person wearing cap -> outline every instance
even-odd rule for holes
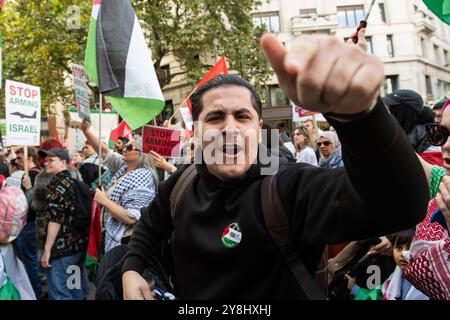
[[[423,98],[417,92],[410,90],[397,90],[382,98],[383,102],[386,104],[391,114],[398,122],[408,137],[409,140],[414,149],[418,153],[429,152],[434,150],[426,137],[425,124],[428,123],[433,122],[434,114],[430,108],[424,106]]]
[[[43,254],[41,258],[41,266],[47,270],[48,296],[49,300],[82,300],[86,298],[88,282],[87,274],[83,266],[84,258],[87,247],[89,230],[80,230],[76,228],[73,223],[76,208],[75,193],[73,185],[75,181],[68,169],[68,164],[70,160],[68,153],[64,149],[54,148],[47,151],[43,150],[39,151],[39,155],[45,158],[44,165],[46,173],[53,176],[48,186],[46,215],[47,219],[47,229],[45,245]],[[69,278],[73,273],[67,271],[74,266],[78,266],[81,285],[72,287],[68,286]]]

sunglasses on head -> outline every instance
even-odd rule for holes
[[[136,148],[133,148],[135,147],[131,144],[127,144],[124,146],[124,150],[128,151],[126,152],[136,151],[141,152],[141,150]]]
[[[317,146],[320,147],[321,147],[322,143],[324,146],[329,146],[331,143],[331,141],[325,141],[321,142],[317,142]]]
[[[445,127],[436,123],[432,123],[430,124],[426,124],[425,126],[428,139],[431,144],[435,146],[441,146],[445,144],[450,134],[450,131]]]

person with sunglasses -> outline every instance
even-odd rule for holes
[[[110,183],[106,187],[100,186],[96,191],[94,199],[98,204],[102,206],[104,226],[105,253],[115,247],[128,242],[134,229],[134,226],[141,216],[141,208],[146,207],[152,202],[155,196],[158,180],[155,168],[150,157],[142,152],[135,140],[130,140],[122,149],[123,155],[110,151],[104,143],[102,146],[101,153],[104,160],[103,164],[111,171],[113,175]],[[81,128],[90,145],[97,151],[99,147],[99,140],[90,129],[90,124],[84,119],[81,124]]]
[[[320,134],[316,144],[318,149],[320,153],[319,166],[323,168],[339,168],[344,166],[340,144],[339,140],[336,133],[329,131],[325,131]]]
[[[416,287],[432,299],[439,300],[450,300],[450,238],[449,234],[450,218],[450,138],[450,108],[446,108],[450,103],[449,99],[443,108],[441,123],[432,123],[425,125],[429,141],[432,145],[441,147],[443,160],[443,167],[432,165],[419,157],[429,183],[430,199],[425,219],[417,225],[415,235],[411,244],[410,255],[410,262],[404,276]]]

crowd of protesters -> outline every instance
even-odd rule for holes
[[[148,155],[142,152],[142,140],[120,137],[112,150],[100,143],[86,119],[79,125],[86,139],[84,147],[70,155],[57,139],[48,139],[37,148],[11,150],[2,163],[1,188],[15,187],[26,197],[28,205],[26,222],[12,242],[15,254],[23,265],[33,292],[29,297],[54,300],[80,300],[89,298],[90,280],[96,283],[103,294],[110,284],[120,299],[144,299],[161,298],[161,291],[171,291],[180,299],[241,298],[307,298],[312,296],[291,273],[263,224],[260,190],[265,180],[258,173],[262,165],[255,159],[258,148],[268,148],[267,154],[279,157],[280,168],[273,185],[290,220],[291,242],[310,275],[314,275],[321,256],[329,256],[327,285],[320,287],[325,298],[343,300],[407,300],[450,299],[450,139],[450,97],[444,97],[431,106],[425,106],[420,94],[409,90],[399,90],[381,98],[373,94],[379,83],[372,79],[371,87],[361,93],[359,87],[353,88],[345,70],[328,70],[326,65],[313,65],[305,73],[336,72],[349,82],[349,90],[362,99],[336,110],[323,109],[329,130],[320,129],[316,121],[309,119],[297,124],[290,133],[284,123],[276,124],[279,134],[276,153],[269,141],[245,145],[237,137],[232,146],[222,145],[224,157],[235,157],[244,149],[245,163],[237,165],[199,163],[208,144],[188,135],[182,141],[180,157],[167,159],[152,150]],[[255,89],[242,78],[222,75],[212,79],[194,93],[191,99],[194,120],[202,120],[205,126],[225,134],[260,128],[272,129],[261,120],[261,101]],[[91,227],[91,218],[83,220],[80,212],[87,209],[89,218],[92,213],[87,203],[101,206],[102,254],[103,259],[95,282],[84,268]],[[314,53],[324,61],[337,57],[337,53],[348,54],[347,61],[364,61],[367,72],[376,70],[377,60],[362,52],[348,51],[344,44],[338,44],[329,39],[320,44],[331,49]],[[273,38],[265,37],[263,47],[278,76],[297,75],[296,66],[282,63],[285,49]],[[67,272],[73,265],[79,268],[81,286],[67,286],[71,273]],[[370,282],[368,271],[374,265],[381,271],[375,282]],[[323,87],[319,84],[308,94],[324,97]],[[295,80],[283,84],[286,93],[295,91]],[[181,126],[165,123],[165,126],[182,130]],[[384,201],[395,201],[391,207],[383,205]],[[10,297],[26,297],[19,291]],[[109,278],[111,270],[117,272],[114,279]]]

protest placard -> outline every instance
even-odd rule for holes
[[[160,127],[150,126],[145,126],[143,130],[143,152],[148,153],[152,150],[164,157],[169,157],[171,158],[178,157],[180,152],[180,145],[181,133],[179,130]]]
[[[28,145],[32,146],[39,145],[40,141],[41,107],[40,88],[35,86],[9,80],[6,80],[5,87],[5,97],[6,125],[7,142],[8,146],[17,145]]]
[[[88,89],[86,83],[85,71],[83,66],[75,64],[72,64],[72,69],[74,84],[75,93],[76,99],[76,103],[78,114],[82,119],[87,119],[90,123],[90,113],[89,102]]]

